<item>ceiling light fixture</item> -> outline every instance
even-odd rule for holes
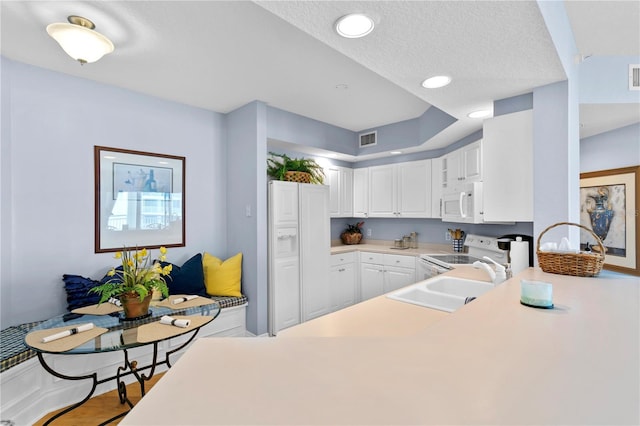
[[[390,151],[390,154],[393,155],[397,155],[402,154],[402,151]]]
[[[489,110],[478,110],[468,114],[468,117],[471,118],[483,118],[488,117],[491,115],[491,111]]]
[[[335,24],[335,31],[341,36],[347,38],[356,38],[363,37],[370,33],[374,28],[374,20],[364,14],[356,13],[352,13],[344,16],[338,19]]]
[[[422,87],[430,89],[444,87],[450,83],[452,79],[448,76],[442,75],[440,76],[436,76],[425,79],[422,83]]]
[[[113,52],[114,48],[113,44],[108,38],[94,30],[95,26],[93,22],[83,17],[72,15],[67,18],[69,23],[55,23],[48,25],[46,29],[49,35],[56,40],[66,53],[82,65],[95,62],[101,58],[106,54]]]

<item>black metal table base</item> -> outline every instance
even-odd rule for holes
[[[53,416],[44,423],[44,426],[50,425],[53,421],[85,404],[93,395],[98,385],[115,379],[117,384],[117,390],[121,405],[127,404],[129,409],[99,424],[99,426],[106,425],[124,416],[132,409],[134,405],[127,396],[126,384],[122,379],[129,375],[134,375],[140,386],[141,392],[141,399],[145,394],[145,383],[153,377],[156,367],[165,364],[171,369],[170,356],[190,344],[198,333],[199,329],[196,329],[189,339],[177,348],[166,352],[164,361],[158,362],[158,341],[153,342],[153,356],[151,364],[138,369],[136,360],[129,361],[128,349],[121,349],[124,353],[124,366],[118,366],[117,373],[113,376],[98,380],[97,373],[81,376],[68,376],[55,371],[46,363],[42,352],[37,352],[38,359],[45,370],[56,377],[67,380],[83,380],[92,379],[92,385],[91,389],[84,399],[66,408],[62,411]],[[140,372],[150,369],[148,376]]]

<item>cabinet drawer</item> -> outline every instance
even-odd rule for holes
[[[360,261],[364,263],[383,264],[384,264],[385,255],[380,253],[362,252],[360,252]]]
[[[385,255],[385,260],[384,264],[387,266],[395,266],[415,269],[415,256],[395,255]]]
[[[354,263],[356,260],[356,252],[349,252],[347,253],[343,253],[331,255],[331,266],[336,266],[349,263]]]

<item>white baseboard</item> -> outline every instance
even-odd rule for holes
[[[91,388],[91,380],[72,381],[56,378],[44,370],[37,358],[32,358],[0,373],[0,420],[12,421],[17,426],[32,424],[50,412],[72,404],[84,398]],[[114,375],[118,367],[123,365],[124,357],[121,351],[87,355],[44,355],[46,361],[55,370],[67,375],[76,376],[98,372],[98,379]],[[215,320],[200,329],[197,337],[247,337],[246,322],[246,305],[224,308]],[[129,350],[129,359],[138,361],[139,365],[144,366],[151,362],[153,346],[148,345]],[[166,351],[174,349],[187,340],[188,336],[180,336],[159,344],[158,360],[164,360]],[[116,382],[112,380],[97,387],[94,396],[116,389]],[[178,359],[185,349],[169,358],[173,365]],[[135,382],[135,378],[131,374],[123,379],[128,383]],[[167,367],[163,365],[155,369],[156,373],[166,371]],[[125,403],[123,411],[128,408]]]

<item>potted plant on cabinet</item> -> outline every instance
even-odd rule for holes
[[[268,175],[280,180],[290,181],[304,183],[323,184],[324,180],[324,172],[321,166],[317,164],[315,160],[304,158],[291,158],[285,154],[280,154],[269,152],[270,157],[267,160],[267,171]]]
[[[139,250],[129,251],[124,250],[115,254],[115,258],[121,260],[121,266],[111,269],[107,275],[113,277],[106,282],[88,291],[100,294],[99,304],[114,299],[119,300],[123,308],[126,318],[139,318],[147,315],[153,291],[157,290],[166,298],[169,293],[165,278],[172,270],[171,263],[163,268],[158,260],[151,262],[151,254],[144,248]],[[166,257],[166,247],[160,247],[160,261],[164,261]]]
[[[346,229],[341,233],[340,237],[343,243],[347,245],[359,244],[362,239],[362,233],[361,228],[365,222],[364,221],[354,224],[348,224]]]

